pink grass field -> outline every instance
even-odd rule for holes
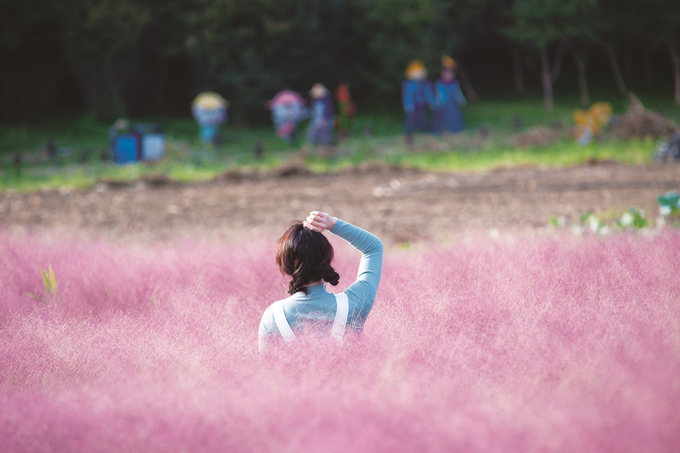
[[[136,244],[36,233],[18,234],[0,231],[0,451],[5,452],[563,452],[680,452],[680,232],[666,231],[651,238],[633,234],[602,238],[561,235],[506,238],[497,242],[468,235],[446,245],[420,245],[408,250],[387,249],[380,292],[362,337],[352,339],[343,350],[322,345],[305,349],[283,347],[268,356],[257,356],[258,319],[268,304],[286,296],[284,282],[273,263],[274,241],[259,238],[251,244],[186,240],[173,243]],[[341,289],[352,282],[360,258],[357,252],[335,240]],[[53,295],[44,289],[40,269],[52,265],[59,290]]]

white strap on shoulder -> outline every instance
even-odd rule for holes
[[[274,318],[279,331],[284,339],[286,343],[290,343],[296,340],[295,334],[293,332],[286,318],[284,311],[283,301],[279,301],[274,304],[273,309]]]
[[[331,333],[331,337],[342,343],[345,332],[349,309],[348,298],[346,294],[343,292],[335,295],[336,303],[337,306],[335,318]]]

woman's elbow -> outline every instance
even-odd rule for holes
[[[378,238],[376,238],[377,240],[375,247],[375,252],[378,253],[382,254],[384,249],[384,246],[382,241]]]

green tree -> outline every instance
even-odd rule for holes
[[[469,46],[470,42],[490,32],[490,28],[487,17],[493,9],[489,6],[493,2],[486,0],[462,0],[454,1],[432,0],[419,1],[415,0],[358,0],[366,15],[366,19],[358,25],[372,31],[367,42],[372,61],[377,62],[361,73],[370,81],[376,89],[384,93],[393,93],[403,78],[404,70],[410,59],[421,59],[432,72],[440,67],[440,58],[444,54],[457,58]],[[473,99],[477,96],[465,70],[465,65],[459,61],[459,75],[466,94]]]
[[[61,39],[61,8],[56,0],[0,0],[0,63],[3,67],[0,71],[0,121],[19,121],[34,118],[49,112],[67,107],[73,107],[74,100],[64,98],[61,94],[68,87],[70,79],[69,67],[64,60]]]
[[[567,18],[565,26],[565,37],[570,51],[573,57],[577,72],[580,97],[582,106],[587,107],[590,103],[586,72],[588,58],[592,45],[596,43],[598,38],[599,23],[597,17],[598,0],[580,0],[573,3],[573,7],[570,11],[570,16]]]
[[[353,52],[360,57],[355,60],[361,62],[363,43],[358,40],[360,35],[347,30],[352,16],[360,17],[351,2],[322,2],[314,0],[204,0],[198,12],[191,17],[191,34],[186,42],[194,62],[198,88],[217,90],[231,101],[233,106],[250,118],[264,115],[264,103],[279,90],[289,88],[306,93],[315,82],[323,82],[331,88],[342,79],[351,81],[358,65],[353,61]]]
[[[161,112],[165,114],[187,114],[190,110],[190,102],[195,93],[193,70],[186,47],[187,38],[189,34],[189,20],[198,12],[199,2],[195,0],[137,0],[138,5],[148,11],[148,17],[133,46],[132,53],[134,61],[134,68],[129,81],[122,92],[125,104],[129,112],[136,115],[155,114]]]
[[[680,105],[680,5],[677,1],[671,0],[652,0],[644,6],[650,19],[649,34],[656,43],[663,45],[667,49],[670,60],[673,73],[674,96],[674,100],[676,104]]]
[[[404,76],[404,71],[409,60],[421,59],[430,70],[438,57],[434,49],[428,49],[428,37],[430,41],[434,38],[426,36],[431,26],[436,9],[435,0],[357,0],[366,13],[365,20],[356,26],[367,27],[372,31],[367,42],[371,64],[360,68],[360,75],[368,80],[374,89],[384,94],[395,92]]]
[[[618,55],[619,44],[623,39],[638,40],[643,39],[648,29],[649,9],[645,7],[646,0],[600,0],[600,2],[596,16],[597,23],[598,41],[607,56],[617,88],[622,95],[628,96],[628,90],[621,71]]]
[[[575,7],[574,1],[554,0],[516,0],[511,10],[512,26],[506,30],[507,36],[514,40],[536,49],[539,53],[541,65],[541,82],[543,90],[545,108],[549,111],[553,110],[553,98],[552,87],[563,57],[564,45],[570,20],[573,16]],[[551,70],[549,50],[554,44],[559,44]]]
[[[63,32],[66,54],[83,88],[88,111],[103,120],[109,120],[124,113],[123,89],[134,69],[134,49],[141,31],[149,18],[149,9],[132,0],[66,0],[61,3],[64,20]]]

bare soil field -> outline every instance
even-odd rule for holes
[[[643,166],[628,166],[610,162],[596,162],[570,168],[513,168],[483,172],[449,173],[429,172],[372,165],[330,174],[315,175],[296,167],[287,167],[271,173],[229,173],[209,182],[182,184],[164,179],[147,179],[132,183],[102,182],[92,189],[83,191],[66,188],[29,194],[7,192],[0,194],[0,228],[7,230],[49,230],[141,240],[169,240],[191,236],[214,237],[232,240],[257,235],[277,237],[291,220],[304,218],[311,209],[323,210],[369,229],[391,243],[444,239],[465,231],[489,231],[493,229],[519,231],[545,228],[551,215],[563,216],[573,225],[584,212],[619,214],[629,207],[644,209],[648,218],[656,218],[658,211],[656,197],[664,191],[680,188],[680,164],[658,164]]]

